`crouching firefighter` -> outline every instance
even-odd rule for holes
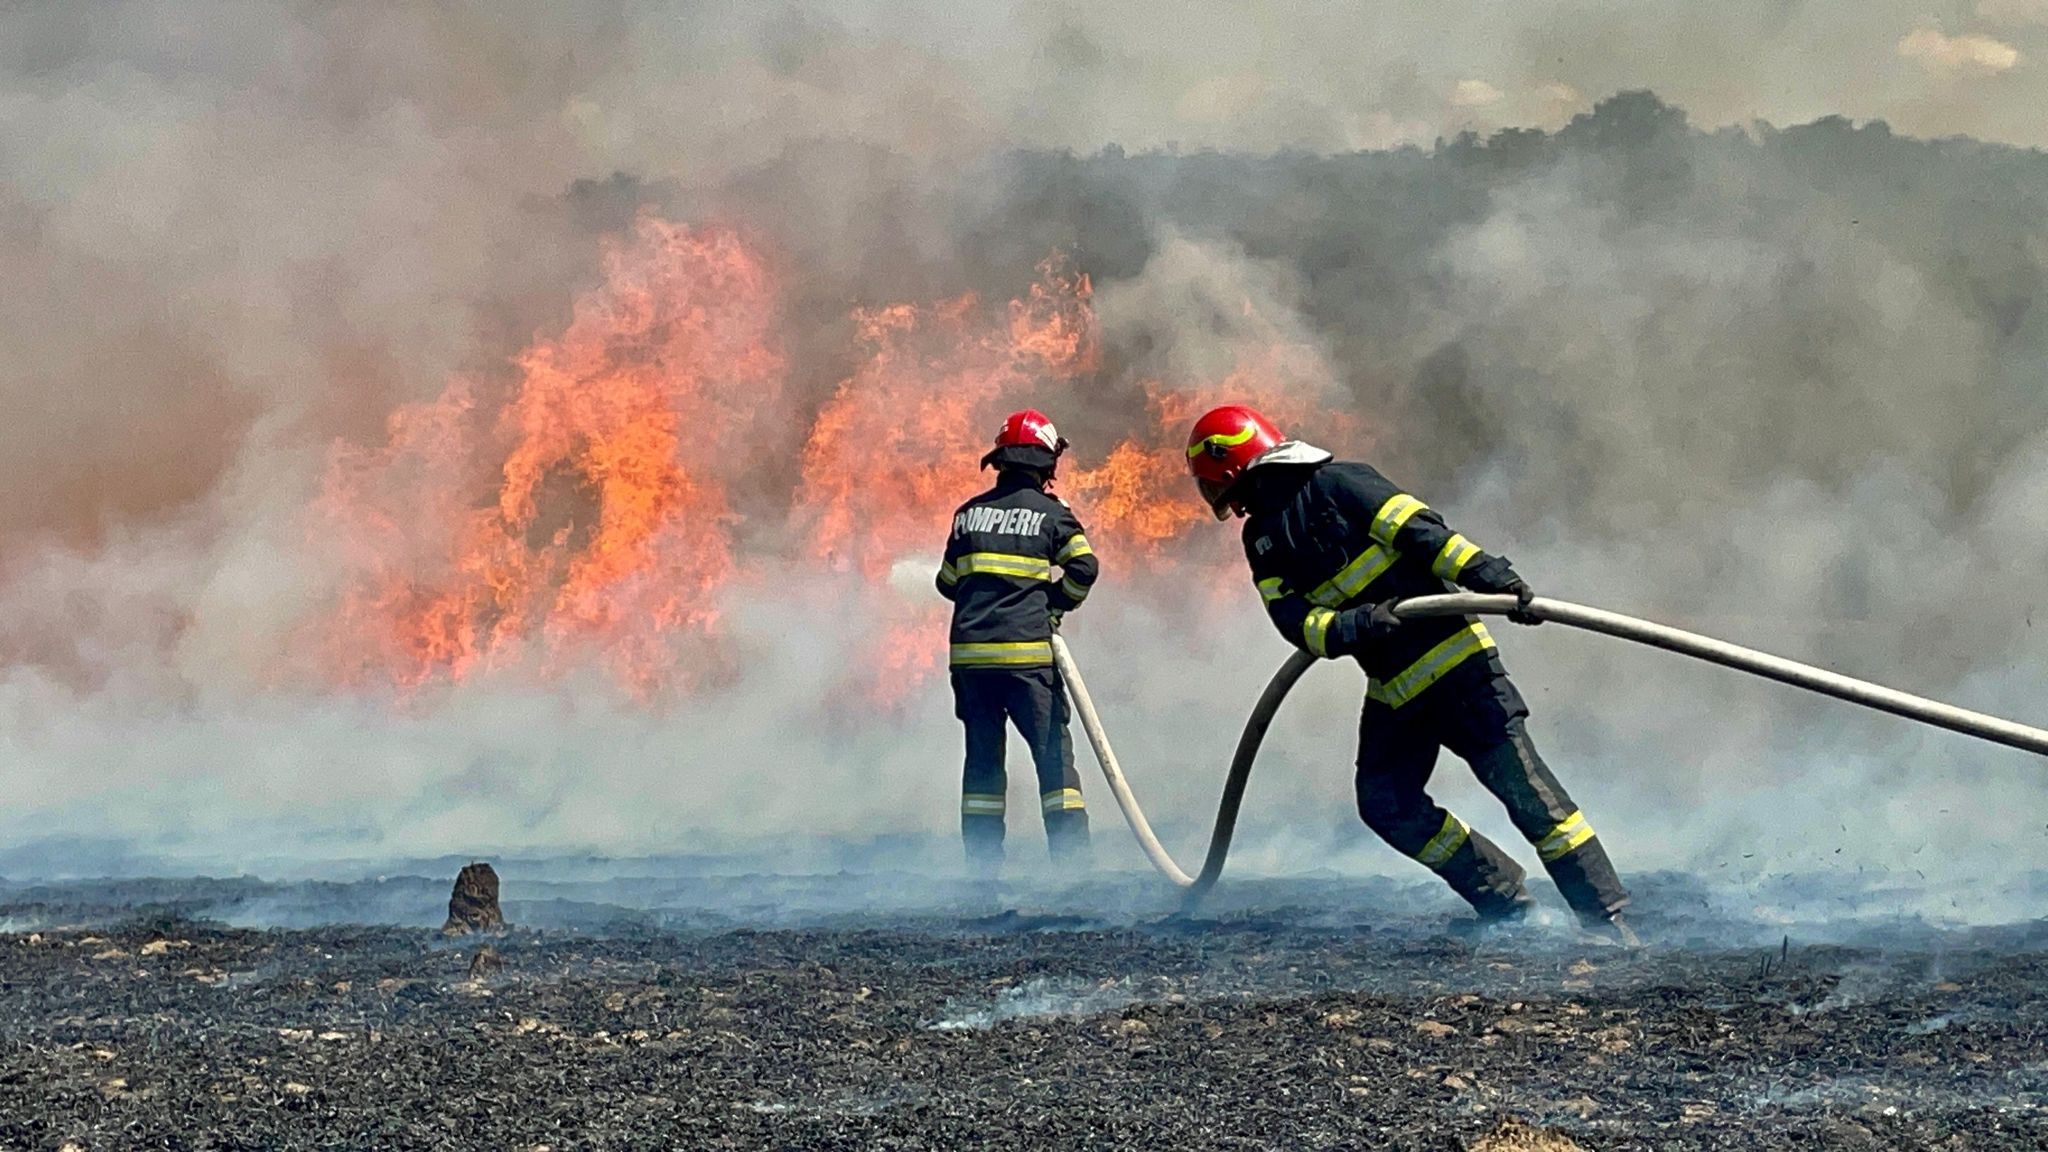
[[[1530,906],[1522,869],[1505,851],[1433,800],[1425,789],[1442,747],[1451,749],[1502,804],[1584,926],[1628,945],[1636,940],[1620,915],[1629,898],[1592,826],[1539,756],[1526,729],[1527,708],[1505,671],[1486,627],[1473,617],[1399,620],[1391,610],[1399,599],[1463,589],[1516,595],[1525,609],[1534,594],[1503,556],[1488,553],[1448,527],[1440,515],[1366,464],[1334,461],[1329,452],[1284,437],[1277,427],[1250,407],[1226,405],[1199,418],[1188,442],[1188,462],[1202,495],[1219,519],[1244,516],[1243,547],[1257,587],[1274,624],[1292,644],[1322,658],[1356,658],[1370,678],[1355,766],[1359,816],[1386,842],[1434,871],[1487,921],[1520,919]]]
[[[1083,603],[1098,575],[1098,564],[1074,512],[1048,490],[1066,442],[1044,414],[1028,410],[1009,415],[981,464],[998,472],[994,487],[960,505],[953,518],[936,588],[954,605],[950,633],[950,665],[957,715],[966,728],[961,827],[970,867],[980,875],[992,876],[1002,863],[1007,784],[1005,768],[1006,718],[1023,734],[1036,768],[1039,798],[1051,854],[1057,862],[1082,862],[1089,846],[1087,818],[1073,756],[1067,704],[1049,643],[1061,616]]]

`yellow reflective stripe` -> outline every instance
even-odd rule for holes
[[[1305,644],[1309,651],[1319,657],[1327,657],[1327,631],[1336,618],[1336,613],[1326,608],[1313,608],[1306,616],[1303,626],[1303,632]]]
[[[1434,869],[1440,868],[1447,863],[1468,838],[1470,833],[1469,825],[1447,810],[1444,821],[1437,834],[1415,854],[1415,859]]]
[[[1041,794],[1041,807],[1044,812],[1086,809],[1081,791],[1076,788],[1062,788]]]
[[[983,574],[1044,579],[1049,578],[1051,563],[1044,558],[1010,554],[985,552],[963,555],[955,561],[954,566],[958,575]]]
[[[1367,691],[1370,698],[1397,708],[1409,702],[1468,658],[1496,647],[1495,643],[1482,624],[1474,622],[1435,647],[1386,683],[1373,682]]]
[[[1070,578],[1064,578],[1061,583],[1061,589],[1073,600],[1077,603],[1086,599],[1091,586],[1079,584]]]
[[[1239,433],[1233,434],[1215,433],[1188,447],[1187,452],[1188,458],[1193,459],[1212,445],[1224,447],[1232,447],[1246,443],[1256,434],[1256,426],[1248,421]]]
[[[1432,571],[1443,580],[1455,580],[1460,573],[1482,550],[1455,532],[1445,543],[1432,564]]]
[[[938,577],[943,583],[952,584],[957,582],[959,574],[951,562],[946,562],[939,571]]]
[[[1375,580],[1392,566],[1399,557],[1399,553],[1375,544],[1307,596],[1310,602],[1323,607],[1336,608],[1360,594]]]
[[[1054,562],[1063,564],[1072,559],[1081,556],[1093,555],[1092,549],[1083,534],[1075,533],[1055,557]]]
[[[1051,647],[1049,641],[1027,641],[1023,642],[1003,642],[953,643],[950,650],[950,665],[955,666],[1028,666],[1052,663]]]
[[[1270,603],[1282,598],[1286,595],[1283,589],[1284,580],[1278,576],[1257,581],[1257,586],[1264,601]]]
[[[1595,831],[1586,821],[1581,812],[1574,811],[1571,815],[1554,827],[1548,835],[1535,844],[1540,858],[1547,863],[1562,857],[1594,837]]]
[[[1001,794],[983,794],[965,793],[962,797],[961,812],[966,815],[1004,815],[1006,810],[1006,797]]]
[[[1394,547],[1395,537],[1410,518],[1427,507],[1424,503],[1407,494],[1397,494],[1384,503],[1376,514],[1369,531],[1372,537],[1390,548]]]

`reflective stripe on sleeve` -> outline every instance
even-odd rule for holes
[[[1072,578],[1064,578],[1061,583],[1061,590],[1077,604],[1086,599],[1091,586],[1077,583]]]
[[[1376,514],[1369,530],[1372,537],[1387,547],[1392,548],[1397,534],[1413,515],[1426,509],[1427,505],[1413,497],[1405,494],[1397,494],[1384,503]]]
[[[1395,708],[1403,706],[1466,660],[1496,647],[1495,643],[1483,625],[1475,622],[1431,649],[1402,672],[1384,682],[1374,681],[1367,690],[1369,697]]]
[[[938,575],[939,580],[949,585],[957,582],[959,573],[951,562],[943,563]]]
[[[1305,646],[1314,656],[1327,657],[1327,631],[1336,618],[1336,612],[1326,608],[1314,608],[1307,614],[1303,624],[1303,634]]]
[[[1460,534],[1454,533],[1446,542],[1432,563],[1432,571],[1442,579],[1454,581],[1462,571],[1482,551]]]
[[[1581,812],[1575,811],[1570,816],[1556,825],[1549,834],[1535,843],[1540,859],[1547,863],[1557,860],[1594,837],[1595,831],[1586,821]]]
[[[1415,853],[1415,859],[1433,869],[1439,869],[1446,864],[1469,837],[1470,827],[1454,814],[1446,811],[1444,821],[1436,835]]]
[[[1283,587],[1284,581],[1279,577],[1272,577],[1257,581],[1257,586],[1263,601],[1269,603],[1283,598],[1286,594]]]
[[[1364,553],[1351,561],[1333,577],[1308,594],[1307,598],[1311,603],[1328,608],[1336,608],[1359,595],[1375,580],[1389,569],[1399,557],[1399,552],[1375,544],[1368,547]]]
[[[1054,558],[1054,563],[1063,564],[1070,560],[1080,556],[1093,555],[1092,549],[1083,534],[1077,532],[1067,542]]]
[[[1048,813],[1057,811],[1084,810],[1085,805],[1081,791],[1076,788],[1062,788],[1041,794],[1041,810]]]

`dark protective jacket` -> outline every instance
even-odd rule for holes
[[[1028,471],[1004,470],[993,488],[967,501],[957,509],[936,583],[939,593],[953,602],[950,666],[956,671],[1051,666],[1051,613],[1068,611],[1083,603],[1098,575],[1098,564],[1077,518],[1063,501],[1043,491]]]
[[[1377,602],[1452,591],[1454,584],[1485,592],[1504,591],[1514,576],[1504,557],[1492,556],[1450,529],[1439,515],[1367,465],[1350,461],[1307,465],[1275,465],[1259,470],[1242,534],[1248,562],[1271,619],[1288,641],[1320,657],[1355,657],[1368,672],[1370,698],[1397,709],[1443,679],[1505,674],[1489,633],[1474,617],[1412,620],[1378,639],[1368,635],[1369,608]]]

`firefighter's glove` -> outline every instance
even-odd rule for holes
[[[1528,613],[1527,609],[1535,594],[1528,584],[1515,572],[1507,558],[1503,556],[1489,556],[1483,562],[1473,566],[1459,577],[1458,582],[1470,590],[1484,594],[1506,594],[1516,596],[1518,608],[1507,615],[1510,620],[1519,624],[1531,625],[1540,624],[1540,619]]]
[[[1542,618],[1531,613],[1528,608],[1535,597],[1533,589],[1524,581],[1516,577],[1504,591],[1515,596],[1518,603],[1517,609],[1508,613],[1508,619],[1518,624],[1534,626],[1543,623]]]
[[[1360,630],[1368,640],[1380,640],[1392,635],[1401,625],[1401,620],[1394,611],[1398,601],[1388,600],[1367,606],[1359,611],[1362,618],[1359,623]]]
[[[1049,612],[1049,624],[1052,631],[1057,633],[1060,629],[1063,621],[1064,614],[1064,610],[1053,610]]]

